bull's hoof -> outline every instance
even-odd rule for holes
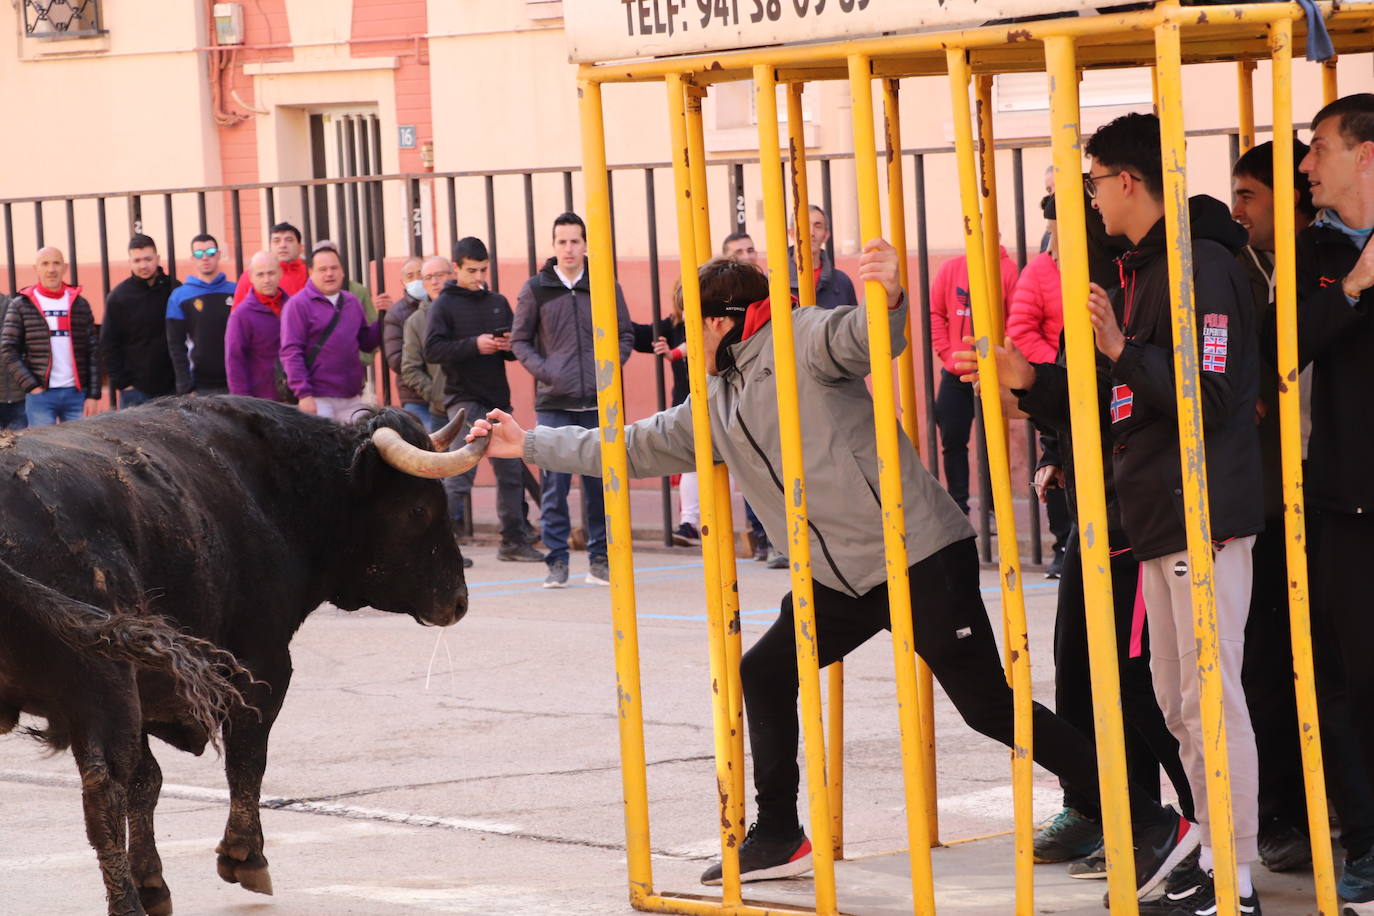
[[[267,895],[273,895],[273,888],[266,858],[259,853],[249,853],[241,860],[234,856],[221,853],[217,858],[217,871],[222,880],[240,885],[246,890]]]
[[[246,863],[237,867],[235,873],[241,887],[249,891],[266,895],[273,895],[273,888],[269,870],[265,860],[260,856],[256,856],[263,863],[259,866],[254,866]]]
[[[173,909],[169,887],[160,882],[157,886],[146,885],[138,888],[139,897],[144,909],[149,916],[172,916]]]

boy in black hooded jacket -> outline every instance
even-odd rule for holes
[[[1183,864],[1170,879],[1170,904],[1176,914],[1214,913],[1215,895],[1201,719],[1177,411],[1159,121],[1152,115],[1130,114],[1105,125],[1085,145],[1092,166],[1083,180],[1110,233],[1127,235],[1134,245],[1118,260],[1121,290],[1114,306],[1100,286],[1093,285],[1088,305],[1098,348],[1110,360],[1110,412],[1115,480],[1123,528],[1141,565],[1141,585],[1149,625],[1154,687],[1166,720],[1178,741],[1203,832],[1199,862]],[[1258,345],[1249,282],[1235,257],[1248,238],[1221,201],[1200,195],[1189,201],[1192,242],[1193,302],[1197,317],[1199,381],[1214,562],[1215,611],[1228,749],[1241,913],[1257,913],[1260,907],[1250,879],[1250,863],[1258,858],[1257,765],[1254,736],[1240,678],[1252,580],[1251,551],[1255,535],[1263,529],[1260,453],[1254,415],[1259,378]]]

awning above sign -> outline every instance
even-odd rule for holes
[[[1093,4],[1068,0],[563,0],[564,22],[572,61],[581,62],[624,60],[876,35],[925,29],[955,29],[981,25],[989,20],[1093,9]]]

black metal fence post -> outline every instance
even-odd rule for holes
[[[931,474],[939,480],[940,468],[938,430],[935,413],[935,381],[931,321],[930,282],[930,267],[925,182],[924,154],[916,153],[914,157],[915,171],[914,181],[915,205],[917,220],[917,255],[920,280],[919,295],[921,328],[923,351],[923,386],[926,434],[926,464]]]
[[[530,276],[534,276],[538,271],[538,260],[535,225],[535,214],[533,194],[533,174],[527,171],[523,176],[528,270]]]
[[[240,191],[236,188],[231,191],[231,213],[234,242],[235,264],[244,264],[243,258],[242,217]]]
[[[197,192],[198,228],[198,233],[205,233],[207,230],[207,209],[206,192],[202,190]]]
[[[573,179],[573,172],[570,170],[565,170],[563,174],[564,206],[565,211],[570,212],[574,210]]]
[[[652,324],[651,338],[657,338],[662,317],[655,187],[653,168],[645,168],[645,186],[648,240],[651,320]],[[670,478],[664,476],[661,480],[661,495],[665,546],[673,546],[672,527],[672,495]],[[660,412],[668,406],[665,382],[665,359],[655,357],[655,387],[657,408]]]
[[[43,205],[41,201],[34,202],[34,207],[35,229],[37,248],[42,249],[46,244],[44,228]]]
[[[177,279],[176,264],[176,245],[174,229],[173,199],[171,194],[164,194],[164,218],[167,236],[165,242],[167,253],[167,259],[168,273],[173,279]]]
[[[500,293],[499,264],[494,187],[494,176],[489,174],[485,176],[485,192],[487,223],[487,245],[490,257],[490,287],[493,292]]]
[[[1034,485],[1038,452],[1038,442],[1037,429],[1032,421],[1024,420],[1029,481],[1030,550],[1033,564],[1043,564],[1043,547],[1041,533],[1041,514],[1039,498]],[[1013,170],[1013,191],[1015,207],[1015,232],[1018,268],[1024,271],[1029,255],[1027,241],[1023,147],[1016,147],[1012,150]]]
[[[3,216],[6,241],[5,246],[6,250],[8,279],[9,284],[8,291],[12,294],[17,293],[17,268],[15,256],[12,204],[7,201],[3,206]],[[103,197],[100,201],[102,212],[102,228],[103,226]]]
[[[458,232],[456,179],[450,175],[446,180],[448,211],[448,222],[450,242],[449,247],[450,256],[459,238]]]
[[[79,280],[78,258],[76,246],[76,233],[74,207],[74,199],[68,198],[65,202],[65,211],[66,218],[70,284],[74,286],[80,285]]]
[[[412,178],[408,181],[409,187],[408,195],[410,211],[410,255],[418,257],[423,256],[423,232],[424,226],[420,179]]]
[[[106,198],[100,197],[97,202],[98,244],[99,244],[102,282],[104,296],[108,298],[111,288],[110,266],[109,261],[106,204]],[[8,204],[5,209],[8,213]],[[13,259],[11,251],[11,263]]]

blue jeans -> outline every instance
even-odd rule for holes
[[[419,419],[426,430],[430,432],[438,431],[434,417],[426,404],[420,403],[406,403],[402,405],[405,410],[413,414]]]
[[[125,409],[140,405],[150,400],[150,396],[136,388],[131,387],[127,389],[119,390],[117,394],[117,409]]]
[[[568,562],[568,540],[571,530],[567,498],[572,482],[572,474],[547,471],[543,473],[541,505],[542,539],[547,550],[546,563]],[[589,558],[604,560],[607,556],[606,525],[601,478],[582,474],[581,483],[586,520]],[[557,428],[571,426],[593,429],[599,427],[597,410],[578,411],[536,411],[538,425]]]
[[[26,411],[26,405],[24,401],[0,403],[0,430],[22,430],[28,426]]]
[[[35,427],[75,421],[82,418],[85,399],[84,393],[80,389],[73,387],[49,389],[40,394],[27,394],[25,402],[26,413],[29,425]]]

